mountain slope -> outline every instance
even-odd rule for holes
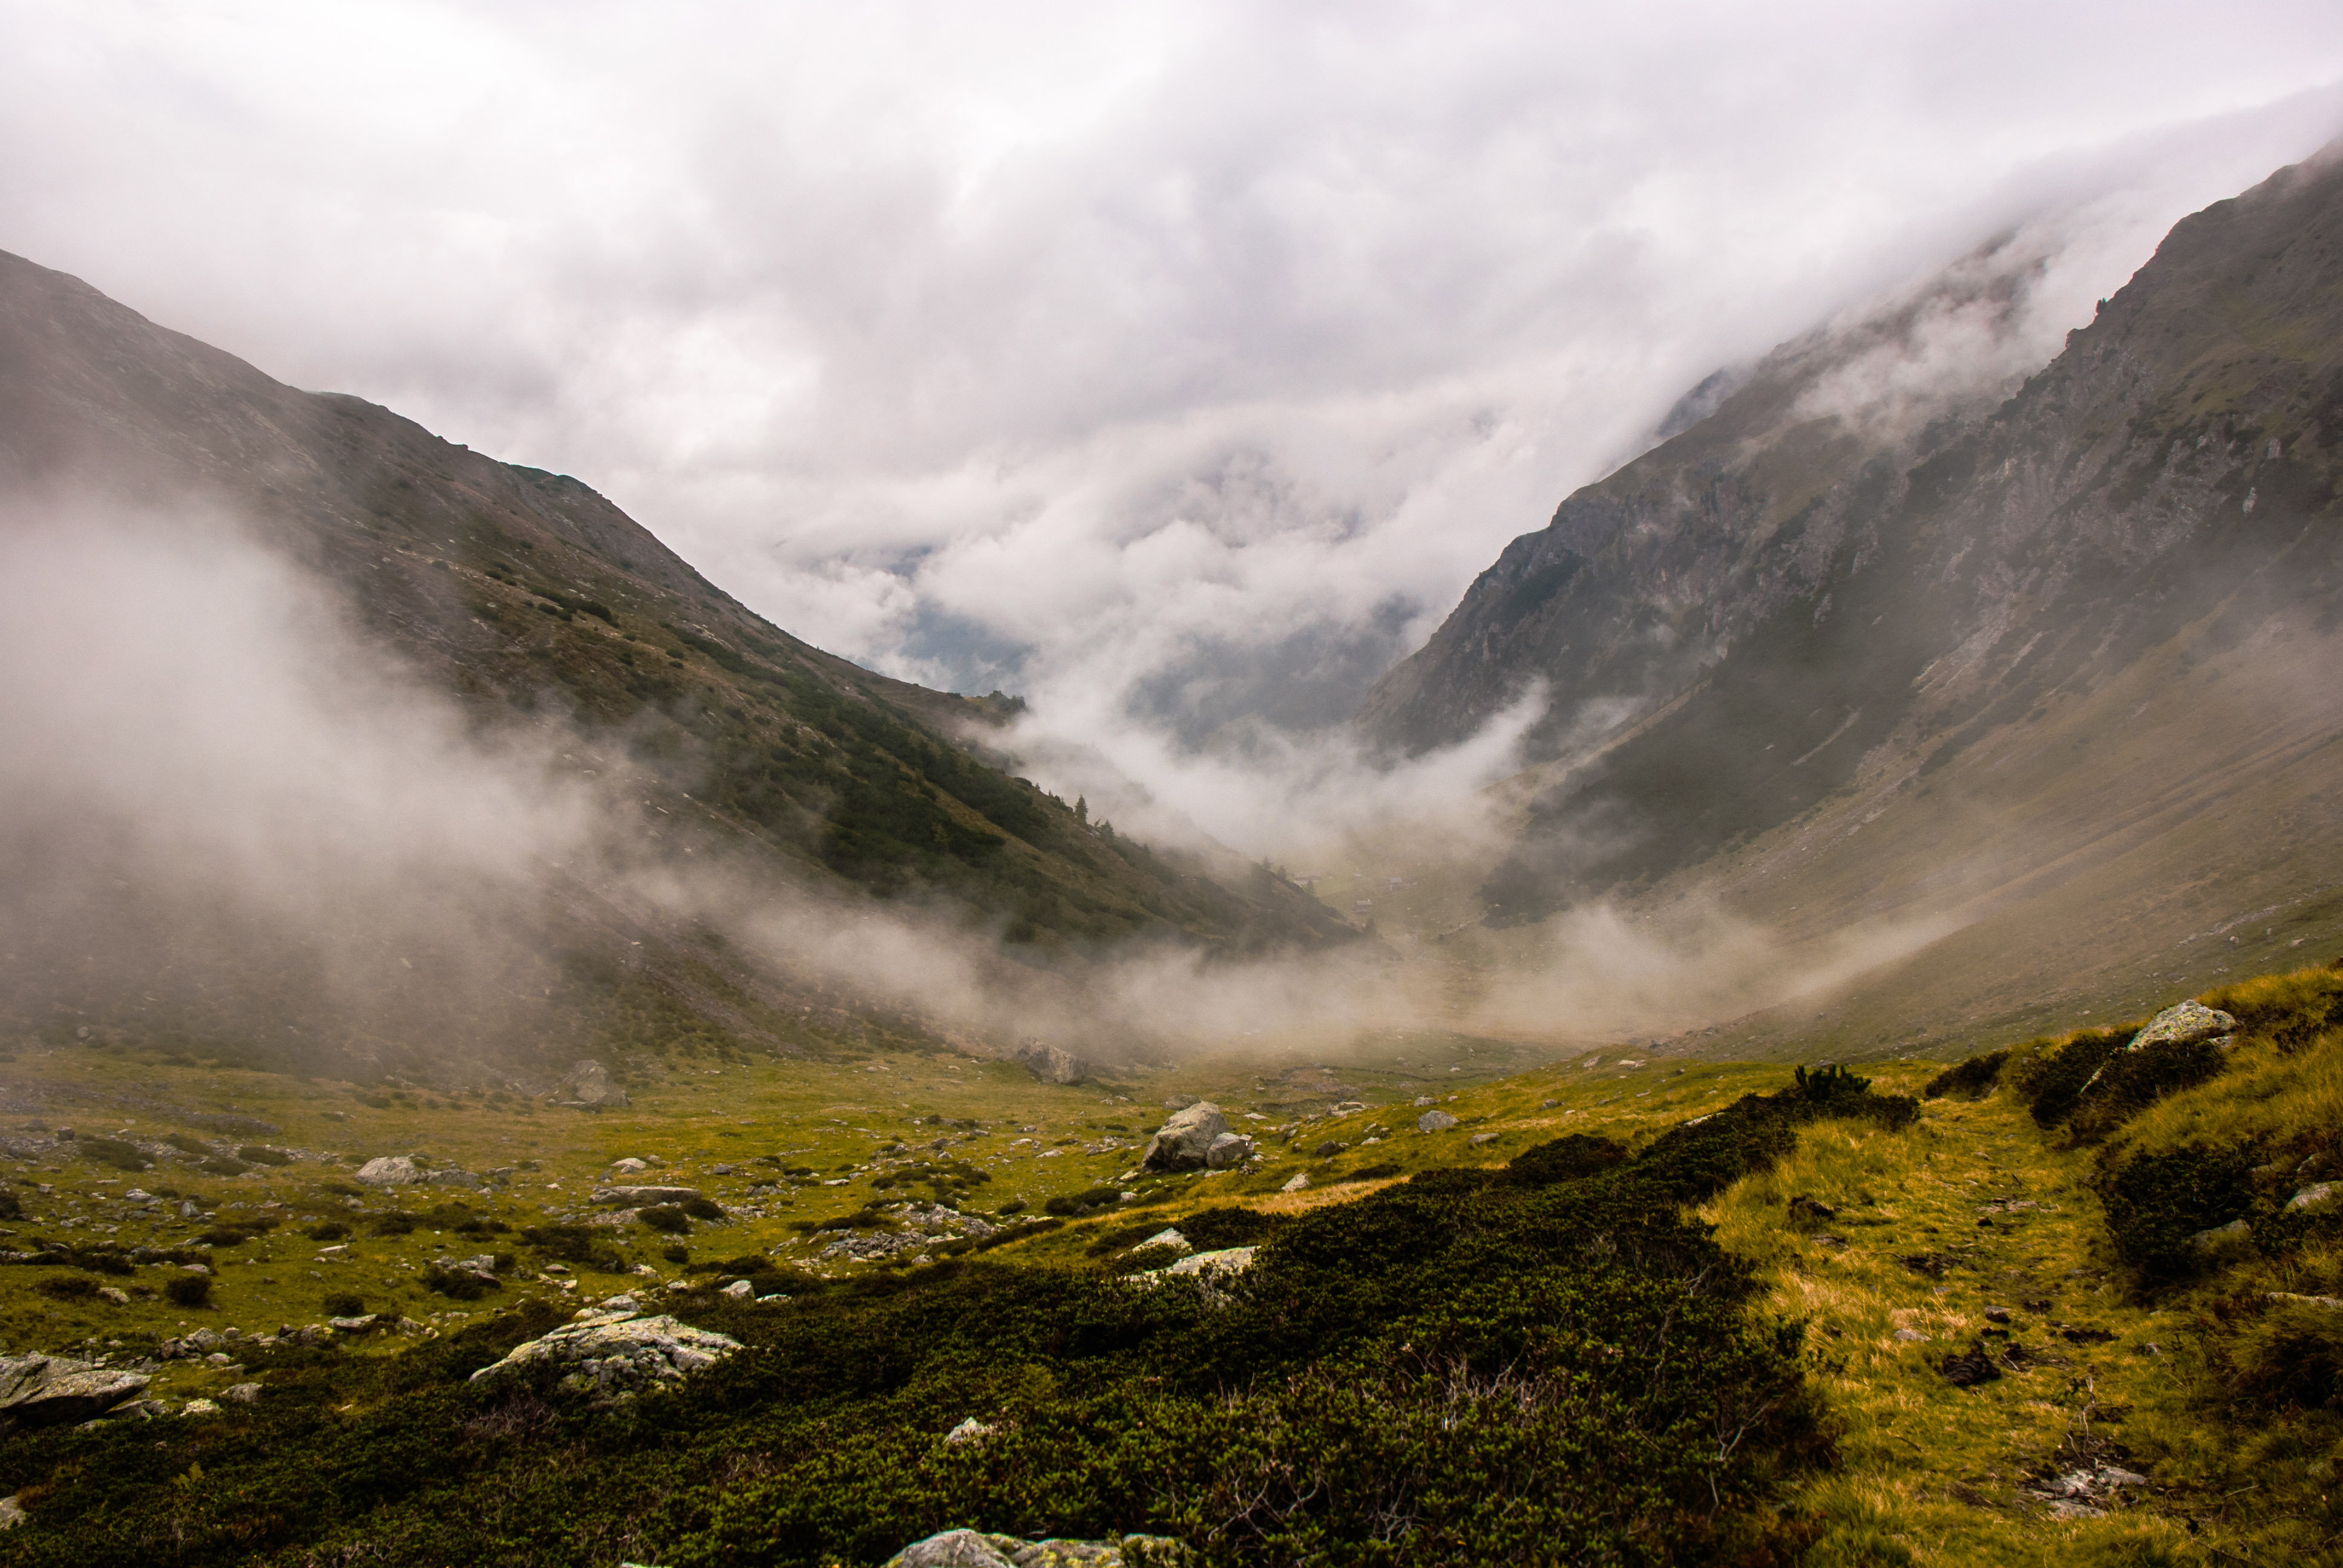
[[[789,637],[721,592],[607,500],[576,479],[492,461],[358,398],[295,391],[222,352],[155,326],[72,277],[0,254],[0,481],[18,528],[98,498],[179,519],[217,515],[335,588],[367,636],[421,689],[457,698],[482,732],[580,739],[592,749],[577,771],[625,777],[659,851],[851,906],[870,895],[962,913],[1034,960],[1066,961],[1131,938],[1242,950],[1332,940],[1342,928],[1299,891],[1269,876],[1121,841],[1001,767],[982,739],[1015,709],[1008,699],[960,698],[877,676]],[[561,896],[560,973],[595,971],[681,939],[639,909],[615,915],[608,898],[575,889]],[[665,990],[686,1016],[711,1016],[713,990],[762,984],[726,959],[728,980]],[[41,1017],[55,970],[18,987],[21,1022]],[[799,985],[768,999],[794,1019]],[[502,987],[547,1000],[555,989],[531,980]],[[156,919],[173,941],[185,937],[173,917]],[[592,1045],[595,1030],[580,1025],[568,1044]]]
[[[2023,1034],[2055,1009],[2133,1004],[2177,976],[2216,984],[2231,963],[2282,962],[2295,946],[2341,933],[2343,704],[2330,673],[2343,664],[2343,528],[2335,500],[2343,452],[2343,165],[2322,157],[2188,218],[2059,356],[1999,407],[1925,429],[1901,452],[1876,446],[1802,504],[1795,487],[1749,489],[1745,470],[1704,469],[1704,453],[1750,450],[1731,398],[1711,418],[1566,504],[1553,528],[1515,544],[1368,717],[1394,743],[1440,739],[1429,697],[1553,678],[1555,714],[1607,713],[1613,727],[1514,781],[1528,803],[1512,852],[1483,889],[1492,923],[1518,922],[1603,893],[1653,907],[1707,897],[1800,944],[1859,930],[1907,955],[1835,998],[1811,1000],[1718,1031],[1715,1049],[1875,1050],[1964,1030]],[[1534,637],[1492,636],[1507,599],[1604,514],[1626,519],[1571,573],[1587,589],[1521,622]],[[1672,593],[1696,632],[1644,659],[1555,658],[1574,642],[1623,650]]]

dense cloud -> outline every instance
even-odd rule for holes
[[[1862,311],[2011,230],[2045,266],[2015,327],[1947,312],[1918,357],[1867,367],[1846,397],[1923,404],[1968,378],[2019,374],[2141,262],[2173,218],[2310,151],[2342,126],[2343,15],[2317,5],[2080,6],[1532,7],[507,7],[494,13],[415,4],[195,11],[0,5],[0,242],[305,386],[357,391],[481,448],[587,478],[777,622],[852,658],[941,686],[1025,691],[1037,716],[1026,745],[1051,782],[1183,813],[1253,850],[1345,810],[1393,809],[1503,769],[1503,739],[1366,792],[1332,722],[1428,630],[1501,546],[1642,441],[1684,387],[1830,317]]]

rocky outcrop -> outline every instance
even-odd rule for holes
[[[910,1203],[888,1214],[894,1229],[873,1229],[849,1232],[826,1245],[819,1256],[827,1260],[872,1261],[905,1255],[916,1255],[940,1244],[961,1239],[980,1240],[996,1233],[1001,1228],[980,1218],[935,1204]]]
[[[2228,1013],[2206,1007],[2194,1000],[2185,1000],[2157,1014],[2128,1041],[2124,1050],[2134,1053],[2161,1045],[2185,1045],[2230,1035],[2237,1029],[2237,1020]]]
[[[0,1437],[19,1430],[90,1420],[140,1397],[151,1381],[148,1376],[79,1361],[35,1353],[18,1357],[0,1357]]]
[[[1140,1161],[1142,1170],[1162,1171],[1202,1169],[1208,1166],[1215,1142],[1230,1131],[1224,1114],[1211,1101],[1197,1101],[1170,1117],[1151,1139]]]
[[[739,1342],[725,1335],[696,1328],[665,1316],[643,1317],[623,1311],[582,1312],[577,1321],[518,1346],[498,1362],[474,1372],[469,1381],[492,1387],[506,1384],[586,1397],[597,1403],[608,1403],[679,1382],[741,1349]]]
[[[606,1069],[593,1059],[578,1060],[555,1088],[552,1098],[556,1103],[597,1111],[627,1107],[629,1102],[626,1092],[614,1082]]]
[[[1070,1086],[1085,1082],[1093,1076],[1092,1067],[1086,1060],[1060,1047],[1035,1040],[1022,1042],[1015,1053],[1015,1060],[1023,1064],[1037,1081],[1051,1084]]]
[[[1050,1539],[1037,1541],[959,1529],[944,1532],[914,1543],[890,1559],[885,1568],[1189,1568],[1197,1561],[1187,1546],[1172,1537],[1131,1534],[1114,1542]]]

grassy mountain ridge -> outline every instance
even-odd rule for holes
[[[0,477],[23,520],[100,505],[142,508],[194,533],[216,514],[327,584],[369,638],[417,687],[453,697],[482,734],[533,738],[574,775],[625,784],[631,855],[722,860],[743,877],[851,909],[870,898],[940,908],[1044,970],[1134,939],[1243,951],[1339,940],[1342,928],[1296,890],[1233,861],[1139,846],[1011,774],[1014,760],[987,743],[1017,704],[935,692],[859,668],[775,628],[706,580],[608,501],[576,479],[493,461],[358,398],[292,390],[230,356],[149,323],[71,277],[0,256]],[[757,972],[748,958],[571,873],[540,900],[489,923],[541,927],[501,995],[548,1000],[559,985],[593,991],[546,1055],[593,1047],[592,1014],[624,1007],[595,974],[628,972],[689,1016],[733,993],[712,1033],[789,1044],[800,1016],[840,1021],[836,993],[804,977]],[[67,1013],[113,1028],[139,1022],[97,993],[148,987],[175,966],[182,981],[198,957],[160,892],[136,911],[187,961],[123,971],[105,986],[75,981],[74,940],[49,941],[11,1021],[45,1028]],[[288,1007],[287,963],[249,962],[236,981],[251,998],[243,1018],[214,990],[193,1026],[226,1029]],[[509,1023],[463,1030],[468,1040],[527,1035],[546,1021],[516,1004]],[[365,1033],[412,1037],[426,995]],[[428,990],[390,972],[377,991]],[[400,1054],[396,1037],[365,1048]]]

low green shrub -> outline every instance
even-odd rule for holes
[[[1121,1203],[1121,1189],[1103,1185],[1075,1193],[1056,1195],[1045,1200],[1043,1206],[1045,1212],[1055,1215],[1071,1217],[1088,1214]]]
[[[692,1230],[690,1221],[682,1209],[672,1205],[656,1205],[638,1211],[637,1219],[641,1224],[653,1231],[670,1235],[689,1235]]]
[[[164,1287],[164,1294],[175,1305],[188,1308],[204,1308],[210,1304],[214,1280],[208,1275],[181,1274],[168,1280]]]
[[[364,1299],[355,1292],[332,1292],[323,1297],[320,1305],[321,1315],[330,1318],[335,1317],[352,1318],[365,1315],[367,1310]]]
[[[141,1151],[126,1141],[109,1138],[84,1136],[75,1140],[74,1147],[80,1155],[110,1168],[134,1171],[146,1169],[151,1163]]]

